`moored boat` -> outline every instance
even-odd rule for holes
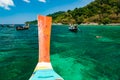
[[[69,30],[73,32],[77,32],[78,30],[78,26],[76,25],[70,25]]]
[[[4,27],[4,24],[1,24],[0,26],[3,27]]]
[[[23,25],[25,26],[18,25],[16,28],[16,30],[25,30],[29,29],[29,24],[27,25]]]

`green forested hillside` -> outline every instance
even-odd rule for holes
[[[61,23],[65,24],[74,23],[80,24],[81,23],[101,23],[105,24],[112,23],[120,23],[120,0],[96,0],[92,2],[86,6],[81,8],[76,8],[73,10],[69,10],[65,12],[62,12],[62,11],[51,14],[47,15],[49,16],[52,16],[53,18],[53,23]]]

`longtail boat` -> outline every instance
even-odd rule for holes
[[[50,60],[50,41],[51,27],[52,18],[51,17],[38,15],[38,31],[39,45],[39,58],[38,63],[32,75],[29,80],[65,80],[53,70]]]
[[[70,25],[69,30],[73,32],[77,32],[78,30],[78,26],[76,25]]]
[[[15,28],[17,29],[15,30],[25,30],[29,29],[29,24],[23,26],[19,25]]]

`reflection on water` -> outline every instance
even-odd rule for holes
[[[65,80],[120,80],[120,63],[119,65],[120,60],[119,55],[120,57],[120,37],[119,35],[120,31],[120,27],[116,26],[79,26],[79,28],[82,32],[75,33],[71,32],[68,30],[68,26],[53,26],[52,28],[51,43],[51,61],[54,68],[56,72],[60,74]],[[37,58],[38,52],[38,41],[37,30],[37,26],[30,26],[30,29],[21,31],[16,31],[15,28],[0,27],[0,80],[28,80],[32,73],[37,63],[38,57]]]

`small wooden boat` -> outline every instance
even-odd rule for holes
[[[77,32],[78,30],[78,26],[76,25],[70,25],[69,30],[73,32]]]
[[[4,27],[4,24],[1,24],[0,26],[3,27]]]
[[[41,16],[39,14],[38,19],[38,31],[39,35],[38,33],[39,41],[39,60],[37,65],[32,75],[29,80],[65,80],[53,70],[50,60],[50,39],[51,27],[52,19],[51,17]]]
[[[18,25],[16,28],[16,30],[25,30],[29,29],[29,23],[26,27],[26,25],[24,26]]]

